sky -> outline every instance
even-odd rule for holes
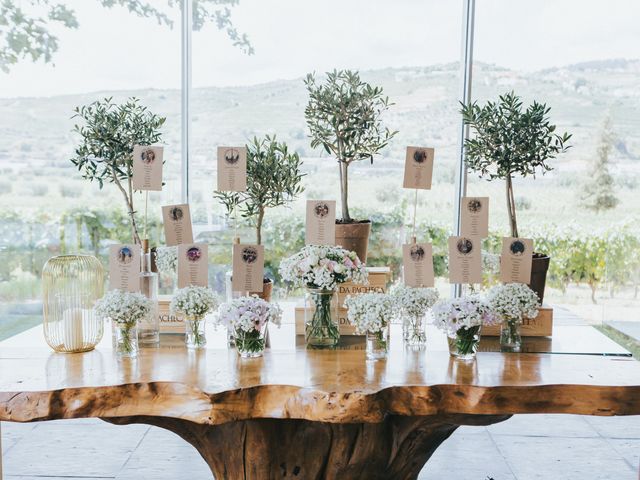
[[[321,72],[336,68],[374,69],[388,67],[421,66],[458,61],[461,50],[462,0],[242,0],[233,10],[233,18],[239,30],[248,33],[256,53],[249,57],[233,46],[226,36],[212,25],[193,35],[193,87],[243,85],[300,77],[311,71]],[[177,25],[172,30],[150,19],[139,18],[122,8],[105,9],[95,0],[60,0],[76,10],[80,26],[77,30],[56,29],[59,39],[59,49],[52,64],[22,62],[6,74],[0,72],[0,97],[61,95],[108,90],[155,88],[180,88],[180,12],[176,9],[170,11]],[[582,0],[478,0],[476,10],[474,59],[516,69],[529,71],[593,60],[640,57],[640,28],[636,25],[640,14],[640,2],[633,0],[586,1]],[[150,0],[163,6],[164,0]]]

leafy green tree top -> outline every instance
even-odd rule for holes
[[[514,176],[524,177],[535,174],[540,170],[543,174],[553,168],[547,162],[570,148],[568,144],[571,135],[567,133],[560,135],[555,133],[556,126],[551,124],[549,118],[550,107],[535,101],[524,110],[522,100],[513,92],[499,96],[499,102],[488,101],[485,105],[479,106],[476,101],[468,105],[462,104],[463,121],[474,130],[475,136],[465,140],[466,164],[468,168],[491,180],[498,179],[506,180],[507,202],[512,237],[517,237],[518,233],[512,182]]]
[[[615,139],[615,135],[613,131],[611,118],[607,115],[604,120],[601,128],[599,142],[597,147],[596,154],[591,163],[587,179],[582,189],[581,199],[586,207],[596,212],[604,211],[615,208],[618,205],[619,201],[615,194],[615,181],[609,170],[610,156]]]
[[[134,145],[148,145],[157,143],[162,139],[160,130],[166,119],[150,112],[135,98],[131,98],[122,104],[113,103],[112,98],[106,98],[84,106],[76,107],[74,118],[79,118],[83,122],[74,126],[74,131],[81,136],[81,141],[75,150],[75,156],[70,160],[82,174],[83,178],[98,182],[101,190],[105,183],[114,183],[123,195],[130,220],[133,242],[141,244],[135,217],[132,180],[133,166],[132,154]]]
[[[290,152],[285,142],[279,143],[274,136],[267,135],[261,139],[255,137],[247,146],[247,190],[243,192],[214,192],[214,198],[218,199],[225,207],[229,216],[237,208],[243,218],[248,219],[256,230],[256,240],[258,244],[262,244],[262,229],[265,213],[268,208],[273,208],[285,205],[293,201],[304,189],[302,185],[302,178],[304,174],[299,171],[302,163],[297,153]]]
[[[346,70],[328,72],[324,84],[317,84],[314,73],[306,76],[305,83],[309,96],[309,102],[305,109],[305,117],[310,130],[311,146],[315,148],[321,146],[338,160],[340,171],[342,221],[348,223],[352,221],[349,213],[348,198],[348,168],[351,163],[365,159],[373,162],[373,157],[385,147],[397,132],[393,132],[382,126],[381,116],[390,106],[388,97],[384,96],[382,87],[373,86],[361,80],[358,72]]]

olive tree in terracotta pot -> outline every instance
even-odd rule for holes
[[[534,176],[539,172],[543,174],[552,169],[548,162],[571,147],[567,144],[572,135],[567,133],[555,134],[556,126],[551,124],[549,118],[550,107],[535,101],[524,110],[521,99],[512,91],[499,97],[498,103],[489,101],[481,107],[476,102],[468,105],[462,104],[461,112],[465,123],[473,129],[475,136],[465,140],[466,158],[466,166],[489,180],[499,179],[505,181],[507,206],[511,236],[519,237],[513,188],[513,178],[517,176],[523,177]],[[534,253],[530,287],[538,294],[542,303],[550,257],[544,253]]]
[[[352,163],[363,160],[371,161],[389,142],[397,132],[393,132],[382,126],[381,117],[390,105],[388,98],[383,95],[383,89],[362,81],[357,71],[341,70],[327,73],[325,82],[318,85],[314,74],[307,75],[305,83],[309,96],[309,101],[305,109],[305,117],[309,128],[312,147],[322,146],[326,152],[336,158],[339,167],[341,195],[341,218],[336,220],[336,243],[344,248],[356,252],[361,261],[366,261],[371,220],[354,220],[350,215],[348,202],[349,184],[349,167]]]
[[[275,136],[267,135],[263,138],[255,138],[247,146],[247,189],[243,192],[214,192],[214,198],[218,199],[224,206],[228,215],[232,215],[236,211],[253,226],[256,233],[256,244],[262,244],[262,229],[266,211],[271,208],[287,205],[303,192],[302,178],[304,175],[300,170],[302,163],[297,153],[289,151],[287,144],[278,142]],[[266,300],[270,301],[274,281],[265,276],[264,281],[263,292],[255,294]]]

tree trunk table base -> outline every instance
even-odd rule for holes
[[[204,425],[174,418],[146,416],[103,418],[107,422],[121,425],[135,423],[149,424],[172,431],[194,446],[208,464],[217,480],[262,479],[370,479],[415,479],[436,449],[461,425],[488,425],[507,420],[511,415],[440,415],[416,417],[388,416],[380,423],[328,423],[289,419],[255,419],[229,422],[219,425]]]

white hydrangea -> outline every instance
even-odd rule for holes
[[[188,286],[177,291],[174,295],[171,302],[170,309],[172,313],[181,312],[187,316],[201,317],[205,315],[210,311],[215,309],[219,304],[217,295],[208,287],[196,286]]]
[[[408,316],[415,317],[419,317],[424,316],[427,312],[435,303],[438,300],[439,294],[437,290],[432,288],[417,288],[406,286],[402,284],[395,284],[390,290],[390,294],[394,301],[398,309],[402,309]]]
[[[367,284],[368,276],[365,266],[354,252],[346,250],[340,247],[308,245],[299,252],[283,260],[280,264],[279,271],[284,280],[291,282],[296,286],[301,287],[316,288],[326,290],[334,290],[338,284],[350,281],[359,284]]]
[[[216,322],[230,330],[235,331],[249,332],[254,331],[260,332],[265,323],[270,322],[279,326],[281,322],[282,311],[277,303],[271,303],[264,300],[255,295],[239,297],[221,305],[218,309],[218,314],[216,318]]]
[[[520,322],[524,319],[534,318],[538,315],[539,301],[537,294],[526,285],[519,283],[508,283],[510,284],[498,285],[489,290],[486,297],[493,310],[504,320],[508,320]]]
[[[367,293],[354,296],[348,296],[345,302],[345,306],[348,310],[347,317],[350,323],[355,325],[357,334],[363,334],[367,332],[374,333],[382,331],[390,322],[394,315],[395,305],[393,300],[390,295],[381,293]]]
[[[171,274],[176,272],[177,266],[177,246],[165,246],[161,247],[157,247],[155,254],[155,260],[156,266],[159,272]]]
[[[450,336],[455,335],[460,329],[465,328],[467,329],[483,325],[492,325],[497,323],[499,319],[488,303],[477,295],[456,298],[439,300],[432,308],[432,313],[434,320],[434,325],[445,332]]]
[[[148,317],[153,307],[152,301],[142,294],[138,293],[125,292],[120,290],[111,290],[105,294],[102,298],[97,301],[94,307],[94,311],[99,318],[106,319],[110,319],[114,322],[125,325],[134,325],[138,322]]]

